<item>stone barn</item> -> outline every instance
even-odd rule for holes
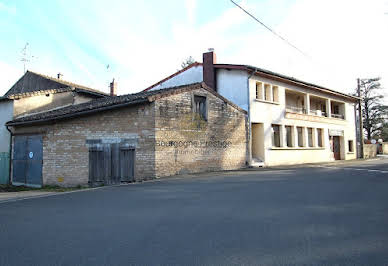
[[[247,113],[243,110],[202,83],[188,85],[153,91],[98,99],[85,103],[69,106],[14,119],[6,124],[12,134],[12,184],[33,186],[52,185],[66,186],[112,184],[144,180],[184,173],[237,169],[245,166],[247,161]]]

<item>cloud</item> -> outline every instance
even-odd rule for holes
[[[135,92],[145,88],[176,71],[183,60],[190,56],[201,62],[202,54],[208,48],[215,48],[219,63],[232,63],[253,65],[346,92],[355,87],[356,77],[382,76],[384,85],[388,77],[386,63],[388,59],[385,50],[388,45],[386,31],[388,24],[388,16],[384,15],[384,3],[380,1],[369,2],[344,0],[339,2],[331,0],[323,1],[296,0],[291,4],[284,0],[271,1],[265,5],[261,2],[248,0],[239,3],[266,22],[291,42],[311,56],[311,58],[306,57],[284,43],[232,4],[229,3],[219,8],[206,2],[206,17],[202,14],[204,8],[199,0],[186,0],[182,4],[178,3],[158,6],[145,2],[130,3],[102,2],[92,5],[80,1],[75,10],[72,1],[59,2],[57,9],[61,11],[61,16],[53,23],[51,18],[44,15],[48,12],[34,7],[28,11],[39,21],[39,28],[45,30],[44,43],[49,44],[47,49],[34,54],[39,59],[29,65],[38,71],[52,75],[60,71],[65,74],[65,78],[79,83],[106,90],[113,76],[118,81],[119,93]],[[84,12],[85,9],[89,10],[86,17]],[[37,47],[38,43],[30,42]],[[106,69],[108,63],[110,68]]]

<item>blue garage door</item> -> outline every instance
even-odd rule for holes
[[[14,136],[13,163],[13,174],[12,183],[15,185],[24,185],[34,187],[42,187],[42,171],[43,153],[42,136],[36,135],[30,136]]]

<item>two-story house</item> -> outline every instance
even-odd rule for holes
[[[27,71],[0,99],[0,184],[4,184],[8,183],[9,179],[10,151],[11,135],[4,125],[8,121],[28,115],[44,112],[62,107],[84,103],[99,98],[107,97],[110,95],[103,92],[89,88],[85,86],[63,80],[60,73],[56,78],[51,77],[30,71]],[[116,84],[113,80],[111,84],[111,94],[116,94]]]
[[[216,64],[215,52],[211,51],[203,54],[203,63],[195,63],[151,86],[145,90],[154,90],[202,81],[215,90],[224,97],[233,102],[248,112],[249,128],[248,163],[252,165],[259,165],[264,164],[268,166],[274,165],[323,162],[335,160],[356,159],[356,128],[355,109],[358,98],[317,85],[259,68],[247,65],[225,64]]]

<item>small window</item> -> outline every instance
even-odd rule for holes
[[[278,87],[279,86],[273,86],[272,89],[273,87],[272,93],[272,97],[273,97],[272,101],[275,102],[279,102],[278,95],[278,90],[279,92]]]
[[[297,127],[298,139],[298,145],[299,147],[303,147],[303,134],[304,136],[303,132],[303,128],[301,127]]]
[[[271,85],[269,84],[264,84],[264,92],[265,96],[264,100],[269,101],[271,101]]]
[[[318,147],[323,147],[323,135],[322,137],[323,130],[321,129],[317,129],[318,145]]]
[[[348,151],[350,152],[354,152],[354,147],[353,140],[349,140],[348,143]]]
[[[309,147],[313,147],[313,129],[311,128],[307,128],[308,134],[308,145]]]
[[[207,112],[206,101],[206,97],[202,96],[194,95],[194,108],[193,112],[197,114],[198,116],[198,118],[200,118],[206,121],[207,119]]]
[[[286,133],[287,147],[291,147],[294,145],[292,144],[293,134],[292,128],[293,127],[289,126],[284,127],[286,128]]]
[[[256,99],[262,100],[263,98],[263,91],[262,86],[263,86],[261,82],[257,82],[256,85]]]
[[[272,125],[272,146],[275,147],[280,147],[280,126],[278,125]]]

